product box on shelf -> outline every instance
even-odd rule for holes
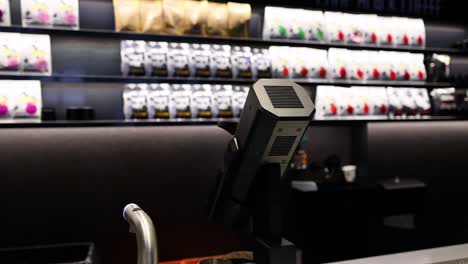
[[[211,57],[210,61],[211,67],[211,76],[219,78],[232,78],[233,74],[232,73],[231,48],[231,46],[227,45],[211,45]]]
[[[190,68],[190,77],[211,77],[210,61],[211,53],[211,48],[209,44],[190,44],[190,57],[189,55],[190,61],[189,60]]]
[[[314,49],[308,49],[307,59],[309,64],[309,76],[310,78],[319,79],[326,79],[328,76],[328,70],[329,66],[328,65],[328,51],[326,50]]]
[[[232,97],[233,93],[233,89],[232,85],[212,85],[213,103],[213,116],[219,118],[232,118],[233,116]]]
[[[289,52],[289,47],[285,46],[270,46],[269,51],[271,60],[273,76],[275,78],[290,78],[291,76],[291,68],[292,64],[290,61],[291,54]]]
[[[290,77],[296,79],[300,79],[309,78],[309,68],[310,61],[309,59],[308,48],[302,48],[290,47],[289,50],[290,62],[291,68]]]
[[[123,40],[121,43],[121,71],[124,76],[143,76],[146,74],[145,63],[145,59],[146,45],[145,41]]]
[[[192,90],[191,85],[187,84],[173,84],[172,87],[170,107],[171,118],[191,118],[192,116],[191,112]]]
[[[16,118],[29,118],[40,119],[41,115],[42,105],[42,96],[41,85],[40,81],[16,81],[12,83],[15,90],[14,92],[15,94],[14,112],[13,117]]]
[[[49,35],[33,34],[21,34],[22,49],[21,53],[22,63],[23,72],[28,73],[47,75],[51,75],[52,71],[51,44]]]
[[[21,0],[22,25],[25,27],[56,27],[78,29],[79,27],[79,5],[78,0]]]
[[[449,88],[439,88],[431,90],[431,98],[433,109],[433,115],[457,115],[457,100],[456,96],[457,90],[453,87]]]
[[[389,17],[379,17],[379,21],[380,31],[381,32],[380,37],[380,44],[384,45],[393,46],[397,44],[396,38],[395,34],[397,34],[397,28],[394,22],[395,22],[393,18]]]
[[[149,76],[167,77],[169,73],[168,70],[168,61],[167,57],[168,51],[168,42],[155,42],[151,41],[146,43],[146,47],[144,55],[145,63],[145,67],[146,75]]]
[[[410,19],[401,17],[392,17],[393,23],[395,27],[395,41],[397,46],[409,46],[410,44],[411,23],[412,21]]]
[[[291,30],[290,25],[291,21],[289,21],[290,17],[287,8],[284,8],[267,6],[265,9],[263,31],[263,39],[284,39],[288,38],[288,32]]]
[[[387,92],[385,87],[368,87],[370,104],[371,106],[371,115],[378,117],[386,116],[388,115],[389,105]]]
[[[324,15],[322,11],[318,11],[304,10],[304,15],[307,19],[306,32],[306,36],[308,40],[317,41],[325,41],[326,39],[325,33],[326,33],[325,23],[325,19]]]
[[[424,47],[426,44],[426,34],[425,25],[423,19],[410,19],[411,23],[410,25],[409,36],[410,38],[409,45],[421,47]]]
[[[363,31],[363,39],[362,43],[372,45],[379,45],[382,37],[381,32],[380,18],[376,15],[359,15],[359,19],[361,22],[362,27]]]
[[[180,77],[187,77],[190,75],[189,60],[190,48],[188,43],[169,43],[168,60],[168,64],[169,76]]]
[[[227,2],[228,16],[227,26],[228,30],[228,35],[234,37],[244,37],[244,38],[249,36],[249,22],[252,16],[252,9],[250,5],[245,3]]]
[[[349,74],[348,65],[349,57],[348,59],[349,54],[348,50],[344,49],[340,49],[332,48],[328,50],[328,59],[329,67],[330,71],[329,78],[334,79],[347,79],[349,78]]]
[[[427,89],[423,88],[410,88],[409,91],[415,103],[416,107],[415,111],[415,115],[420,116],[426,116],[431,114],[431,107],[430,100]]]
[[[192,117],[197,118],[210,118],[213,116],[212,107],[212,96],[211,85],[207,84],[193,84],[192,87],[192,98],[191,105]]]
[[[336,12],[325,12],[324,14],[326,26],[327,34],[327,38],[329,42],[348,43],[350,34],[350,25],[345,14]]]
[[[336,117],[338,114],[338,101],[339,95],[335,86],[317,86],[316,98],[315,101],[317,111],[316,109],[315,119],[323,119],[332,117]]]
[[[345,57],[348,70],[348,75],[349,79],[354,80],[362,81],[368,79],[366,68],[366,66],[368,62],[367,58],[362,55],[366,54],[360,51],[353,51],[349,50],[348,52],[348,56]]]
[[[347,118],[356,115],[356,104],[357,104],[356,100],[355,95],[352,89],[347,87],[338,87],[337,90],[338,96],[337,100],[338,104],[338,115],[342,117],[346,117]]]
[[[398,88],[388,87],[387,90],[387,94],[389,106],[389,116],[393,118],[394,117],[403,115],[403,106],[401,101],[400,100],[400,93],[398,92]]]
[[[252,65],[252,75],[253,79],[270,78],[272,78],[272,68],[270,54],[268,49],[264,49],[254,48],[252,51],[251,63]]]
[[[402,72],[398,73],[399,68],[399,64],[401,64],[402,63],[399,57],[399,53],[398,52],[394,52],[380,51],[378,55],[378,57],[382,64],[382,74],[383,80],[391,81],[395,81],[398,80],[398,76],[403,74]]]
[[[365,33],[367,25],[360,15],[350,14],[343,14],[342,18],[343,18],[346,23],[348,24],[348,28],[347,32],[348,36],[345,38],[350,42],[348,43],[358,44],[362,44],[364,41]]]
[[[287,16],[288,17],[289,27],[290,29],[287,35],[289,39],[301,40],[305,40],[310,38],[309,36],[310,30],[309,32],[308,28],[310,25],[310,21],[308,17],[309,13],[306,11],[302,9],[287,9],[286,17]]]
[[[243,109],[248,94],[249,88],[248,86],[243,86],[237,85],[233,87],[232,101],[233,115],[234,117],[239,118]]]
[[[384,75],[384,68],[385,64],[379,56],[379,52],[377,51],[361,51],[361,59],[364,60],[365,79],[370,80],[382,80]]]
[[[162,33],[164,29],[163,12],[162,0],[140,0],[139,7],[139,13],[141,32],[144,33]],[[125,10],[121,10],[117,7],[120,16],[125,15],[120,12]],[[133,8],[129,10],[134,10]]]
[[[113,4],[115,24],[115,30],[119,32],[121,31],[140,32],[141,28],[140,13],[140,0],[113,0]]]
[[[12,119],[15,113],[15,95],[16,91],[12,81],[0,80],[0,120],[3,119]]]
[[[408,68],[411,82],[412,81],[426,81],[427,77],[426,66],[425,68],[424,61],[424,54],[417,54],[413,53],[408,55],[407,54],[408,62]]]
[[[372,115],[372,100],[370,90],[373,88],[363,87],[351,87],[351,93],[353,94],[355,105],[355,109],[354,114],[358,116],[364,116],[368,117],[368,116]]]
[[[0,26],[10,26],[11,24],[11,17],[9,0],[0,0]]]
[[[7,73],[18,72],[22,70],[22,61],[21,54],[22,52],[21,47],[23,44],[22,39],[20,34],[16,33],[0,33],[0,45],[1,49],[0,56],[0,72]]]
[[[250,47],[242,46],[234,46],[232,49],[232,63],[233,77],[236,78],[246,78],[251,79],[252,77],[252,64],[251,62],[252,52]]]
[[[165,83],[159,84],[149,84],[147,96],[148,114],[150,119],[167,119],[171,117],[170,110],[170,102],[171,88],[169,84]]]
[[[228,21],[229,11],[226,3],[208,2],[208,6],[209,14],[206,18],[206,22],[203,25],[202,31],[204,35],[217,36],[221,36],[225,37],[228,36]],[[174,0],[169,0],[172,1]]]
[[[148,84],[127,84],[123,92],[124,111],[124,115],[126,119],[148,119],[148,109],[147,105]]]

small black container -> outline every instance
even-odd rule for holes
[[[67,120],[79,121],[84,120],[93,120],[94,118],[94,109],[91,107],[85,106],[81,106],[77,107],[73,106],[74,107],[68,107],[66,111],[66,116]]]
[[[56,113],[55,108],[48,107],[44,107],[43,109],[42,107],[42,116],[41,114],[42,121],[55,121],[56,119]]]

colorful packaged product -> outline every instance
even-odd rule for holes
[[[145,76],[146,73],[145,60],[146,45],[145,41],[123,40],[121,43],[121,71],[124,76]]]
[[[379,56],[379,52],[375,51],[361,51],[361,54],[362,58],[365,62],[365,76],[367,80],[379,80],[383,79],[384,74],[384,65],[385,65],[383,61]]]
[[[51,0],[51,7],[53,20],[52,21],[53,26],[58,27],[70,28],[75,29],[79,29],[79,5],[78,0]]]
[[[338,113],[338,98],[337,89],[333,86],[317,86],[316,98],[315,102],[317,111],[315,117],[316,119],[320,119],[332,117],[336,117]]]
[[[233,116],[232,97],[233,93],[233,89],[232,85],[212,85],[213,103],[213,116],[219,118],[232,118]]]
[[[409,91],[410,92],[416,107],[415,111],[417,116],[426,116],[431,114],[431,107],[430,100],[427,89],[423,88],[410,88]]]
[[[304,16],[308,19],[307,23],[306,32],[307,38],[308,40],[319,41],[324,41],[326,40],[325,31],[326,33],[325,23],[325,19],[324,15],[322,11],[318,11],[304,10]]]
[[[185,6],[186,0],[162,0],[163,13],[164,31],[169,34],[180,35],[187,31],[188,25],[186,10]]]
[[[249,36],[249,22],[251,18],[252,12],[250,4],[243,3],[227,2],[228,15],[228,19],[227,23],[228,35],[232,37],[243,37],[245,38]]]
[[[167,119],[171,117],[170,110],[170,104],[171,88],[169,84],[165,83],[159,84],[150,84],[149,87],[147,96],[148,114],[150,119]]]
[[[369,96],[371,108],[371,115],[376,116],[386,116],[388,113],[389,106],[387,93],[386,88],[382,87],[369,87]]]
[[[384,45],[395,46],[397,43],[396,37],[397,31],[397,26],[395,25],[395,21],[393,18],[389,17],[379,17],[380,22],[377,24],[379,24],[381,29],[381,33],[380,44]]]
[[[146,33],[161,33],[164,31],[163,8],[161,0],[140,0],[140,13],[139,17],[140,17],[141,32]]]
[[[206,19],[208,15],[208,0],[202,0],[200,1],[196,0],[185,0],[185,8],[186,24],[187,22],[186,30],[182,33],[187,34],[198,34],[198,35],[203,33],[203,27],[206,23]]]
[[[14,94],[14,118],[33,118],[40,119],[41,115],[42,105],[42,96],[41,85],[40,81],[21,81],[17,82],[12,82],[15,89]]]
[[[357,104],[355,96],[352,89],[350,88],[341,87],[337,87],[338,99],[337,97],[338,107],[338,115],[344,117],[348,117],[352,116],[356,114]]]
[[[17,33],[0,33],[0,45],[1,49],[0,56],[0,72],[18,72],[21,70],[22,66],[21,50],[22,40],[21,35]]]
[[[410,32],[410,39],[409,44],[413,46],[424,47],[426,44],[426,33],[424,21],[423,19],[410,19],[411,23]]]
[[[140,6],[140,0],[113,0],[114,13],[115,21],[115,30],[119,32],[122,31],[137,32],[141,31]]]
[[[49,0],[21,0],[22,25],[25,27],[32,26],[48,27],[52,26],[53,12],[51,4],[53,2]]]
[[[0,0],[0,26],[10,26],[11,24],[11,20],[10,7],[9,0]]]
[[[233,86],[232,102],[233,112],[233,116],[237,118],[239,118],[242,112],[248,94],[249,88],[250,87],[246,86],[236,85],[237,86]]]
[[[363,43],[367,44],[378,45],[380,44],[381,36],[382,32],[381,31],[380,19],[375,15],[360,15],[359,21],[360,20],[361,21],[363,32]]]
[[[210,61],[211,53],[211,48],[209,44],[190,44],[190,76],[195,77],[210,77],[211,75]]]
[[[208,9],[209,14],[206,18],[206,22],[203,28],[203,35],[214,36],[228,36],[228,14],[229,16],[227,5],[226,3],[208,2]]]
[[[367,80],[366,71],[366,65],[368,62],[366,57],[364,57],[362,52],[360,51],[353,51],[349,50],[348,52],[348,56],[345,57],[349,75],[349,79],[354,80],[358,80],[360,81]]]
[[[16,89],[15,88],[12,81],[0,80],[0,119],[9,119],[13,117],[14,115],[15,102],[15,98],[14,94]]]
[[[223,78],[232,78],[233,74],[232,72],[231,51],[231,46],[227,45],[211,45],[211,57],[210,61],[211,67],[211,73],[212,77]]]
[[[197,118],[210,118],[213,116],[212,107],[212,96],[211,85],[207,84],[202,85],[198,84],[194,84],[196,85],[192,85],[192,96],[191,105],[192,117]]]
[[[252,78],[252,65],[251,61],[252,53],[251,48],[246,46],[235,46],[233,47],[232,48],[232,54],[231,58],[232,62],[233,77],[236,78],[248,78],[248,79]]]
[[[389,106],[389,115],[390,117],[394,117],[403,115],[403,105],[400,98],[400,94],[398,91],[399,88],[388,87],[387,90],[387,94]]]
[[[146,75],[150,76],[167,77],[169,72],[168,71],[168,61],[167,57],[168,53],[168,42],[155,42],[151,41],[146,43],[146,49],[144,54],[145,62],[145,67]]]
[[[360,15],[350,14],[343,14],[342,18],[346,21],[349,26],[349,28],[347,34],[348,34],[347,38],[350,43],[358,44],[362,44],[364,42],[365,34],[365,28],[368,26],[363,22],[365,22]]]
[[[264,49],[254,48],[252,50],[251,65],[252,63],[252,75],[253,79],[270,78],[272,78],[272,68],[270,54],[268,49]]]
[[[424,54],[419,54],[413,53],[407,55],[407,61],[409,69],[410,79],[408,80],[415,81],[426,81],[427,75],[426,69],[424,63]]]
[[[22,65],[24,72],[31,72],[36,74],[51,75],[52,69],[51,50],[50,35],[30,34],[21,34],[22,49],[21,56],[23,62]]]
[[[304,40],[309,39],[309,35],[308,37],[309,32],[310,22],[311,22],[307,16],[310,14],[305,10],[301,9],[287,9],[287,11],[286,16],[289,23],[289,29],[290,29],[287,35],[289,39]]]
[[[190,118],[192,117],[191,113],[191,109],[192,91],[190,84],[173,84],[172,87],[170,107],[171,118]]]
[[[168,64],[169,76],[180,77],[188,77],[190,74],[189,61],[189,57],[190,49],[188,43],[169,43],[168,60]]]
[[[124,110],[124,115],[126,119],[148,119],[147,95],[148,91],[146,84],[127,84],[123,92]]]
[[[328,59],[329,67],[330,71],[329,78],[334,79],[348,79],[349,77],[348,66],[349,57],[348,59],[349,54],[348,50],[344,49],[342,49],[330,48],[328,54]]]
[[[360,116],[370,116],[372,113],[372,108],[370,91],[368,91],[372,88],[364,87],[351,87],[351,91],[355,100],[355,113],[353,114]]]
[[[288,33],[290,30],[290,23],[287,9],[283,8],[267,6],[265,9],[264,19],[263,34],[263,39],[284,39],[288,38]]]
[[[324,13],[327,32],[327,38],[329,42],[333,42],[346,43],[349,41],[350,32],[350,28],[349,21],[347,21],[346,17],[343,13],[333,12],[326,12]]]
[[[289,47],[285,46],[270,46],[269,51],[271,59],[272,69],[274,79],[275,78],[290,78],[291,76],[291,66],[290,58],[291,54],[289,52]]]

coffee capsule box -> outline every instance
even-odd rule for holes
[[[171,87],[171,93],[170,108],[171,118],[192,118],[191,109],[192,93],[192,89],[191,85],[187,84],[173,84]]]
[[[409,68],[410,80],[413,81],[426,81],[427,75],[426,68],[424,64],[424,54],[416,54],[415,53],[407,55]]]
[[[168,42],[155,42],[151,41],[146,43],[146,48],[144,57],[145,59],[145,63],[146,75],[149,76],[167,77],[169,75],[168,66]]]
[[[396,33],[397,35],[397,28],[399,28],[395,25],[395,21],[393,18],[389,17],[379,17],[380,22],[378,23],[380,27],[381,31],[381,33],[380,44],[390,46],[396,46],[397,44]]]
[[[190,51],[188,43],[169,43],[168,58],[168,69],[170,77],[189,77],[190,73],[189,64],[189,55]]]
[[[363,24],[363,39],[362,43],[372,45],[380,45],[380,43],[382,36],[382,25],[380,24],[380,20],[378,16],[374,15],[359,15],[359,21],[360,19],[362,26]]]
[[[306,32],[306,36],[308,40],[317,41],[326,41],[326,37],[325,18],[323,12],[321,11],[303,10],[303,14],[307,19]]]
[[[338,93],[338,115],[342,117],[350,117],[355,115],[356,113],[356,100],[355,95],[352,89],[347,87],[337,87],[336,89]]]
[[[146,45],[145,41],[123,40],[125,41],[121,41],[121,71],[124,76],[143,76],[146,74],[145,63],[145,59]]]
[[[211,77],[210,59],[211,53],[211,48],[209,44],[190,44],[190,77]]]
[[[371,115],[374,116],[378,117],[387,116],[389,108],[388,95],[385,87],[369,87],[369,100],[371,107]]]
[[[368,63],[367,58],[362,55],[365,54],[360,51],[350,51],[352,50],[348,51],[348,56],[345,57],[347,61],[346,63],[348,69],[349,79],[354,80],[362,81],[367,79],[366,70],[366,66]]]
[[[54,1],[46,0],[21,0],[21,5],[22,23],[23,27],[52,27],[53,21],[53,9],[52,5]]]
[[[387,90],[387,94],[389,106],[389,115],[391,118],[403,115],[403,106],[401,100],[400,95],[397,90],[400,88],[388,87]]]
[[[41,81],[17,81],[12,83],[14,87],[14,111],[13,118],[27,118],[40,119],[41,115],[42,106],[42,102]]]
[[[317,86],[316,98],[315,102],[317,111],[315,117],[317,119],[323,119],[332,117],[336,117],[338,113],[338,95],[334,86]]]
[[[251,79],[252,77],[252,62],[251,64],[252,51],[250,47],[244,46],[234,46],[232,49],[232,56],[231,58],[232,62],[232,66],[233,76],[234,78]]]
[[[154,119],[167,119],[171,117],[170,110],[170,102],[171,88],[169,84],[165,83],[159,84],[149,84],[149,87],[147,95],[147,102],[149,118]]]
[[[0,0],[0,26],[10,26],[11,24],[11,18],[10,9],[9,0]]]
[[[254,79],[268,78],[272,78],[272,67],[271,62],[270,53],[268,49],[263,49],[253,48],[252,51],[251,63],[252,65],[252,74]]]
[[[349,43],[357,44],[361,44],[364,42],[365,32],[365,28],[368,26],[363,22],[365,22],[361,17],[360,15],[350,14],[343,14],[343,18],[348,26],[348,28],[346,31],[347,35],[346,39],[347,39]]]
[[[197,118],[210,118],[213,116],[212,109],[212,96],[211,85],[207,84],[196,84],[192,86],[192,96],[191,105],[192,117]]]
[[[349,72],[348,65],[349,57],[348,59],[349,54],[348,50],[344,49],[342,49],[330,48],[328,54],[328,59],[329,67],[330,71],[329,78],[334,79],[338,79],[344,80],[349,78]]]
[[[290,23],[288,13],[288,9],[284,8],[275,7],[267,6],[265,9],[264,21],[263,32],[263,39],[284,39],[288,38],[288,32],[292,30],[290,28]]]
[[[2,52],[0,52],[0,72],[17,72],[21,71],[22,67],[22,62],[21,53],[22,39],[20,34],[16,33],[0,33],[0,45],[2,48]]]
[[[75,29],[75,30],[79,29],[79,0],[52,0],[48,2],[50,2],[51,6],[52,19],[52,23],[54,27],[68,28]]]
[[[219,118],[233,118],[233,105],[232,103],[233,89],[232,85],[212,85],[213,103],[213,116]]]
[[[310,21],[308,17],[309,13],[305,10],[301,9],[287,9],[286,15],[288,19],[287,20],[289,23],[288,29],[289,27],[288,38],[290,39],[301,40],[305,40],[309,39],[309,32],[308,28],[311,26]]]
[[[410,88],[409,91],[410,92],[415,103],[416,111],[416,115],[419,116],[426,116],[431,114],[431,107],[430,100],[427,89],[423,88]]]
[[[233,76],[231,56],[231,46],[227,45],[211,45],[211,57],[210,61],[211,69],[211,76],[218,78],[232,78]]]
[[[345,14],[336,12],[325,12],[324,14],[327,32],[327,38],[329,42],[349,43],[349,25]]]
[[[22,49],[21,53],[22,63],[22,67],[24,72],[37,74],[44,75],[51,75],[52,70],[51,49],[50,35],[38,34],[21,34]]]
[[[147,97],[148,89],[148,85],[144,84],[126,84],[123,94],[124,107],[124,115],[126,119],[147,119],[148,117]]]
[[[291,53],[290,55],[289,47],[283,46],[270,46],[269,51],[271,58],[273,77],[276,78],[290,78],[291,76],[291,68],[292,64],[290,61]]]
[[[354,114],[358,116],[368,116],[372,115],[372,109],[371,100],[370,89],[366,87],[351,87],[351,92],[353,93],[355,104],[355,110]]]
[[[382,80],[384,75],[384,68],[385,64],[382,59],[382,58],[379,57],[379,52],[377,51],[361,51],[361,57],[364,61],[365,79],[370,80]]]

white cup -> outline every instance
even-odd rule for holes
[[[351,183],[352,183],[355,181],[357,173],[357,166],[353,165],[342,166],[342,171],[343,171],[346,182]]]

